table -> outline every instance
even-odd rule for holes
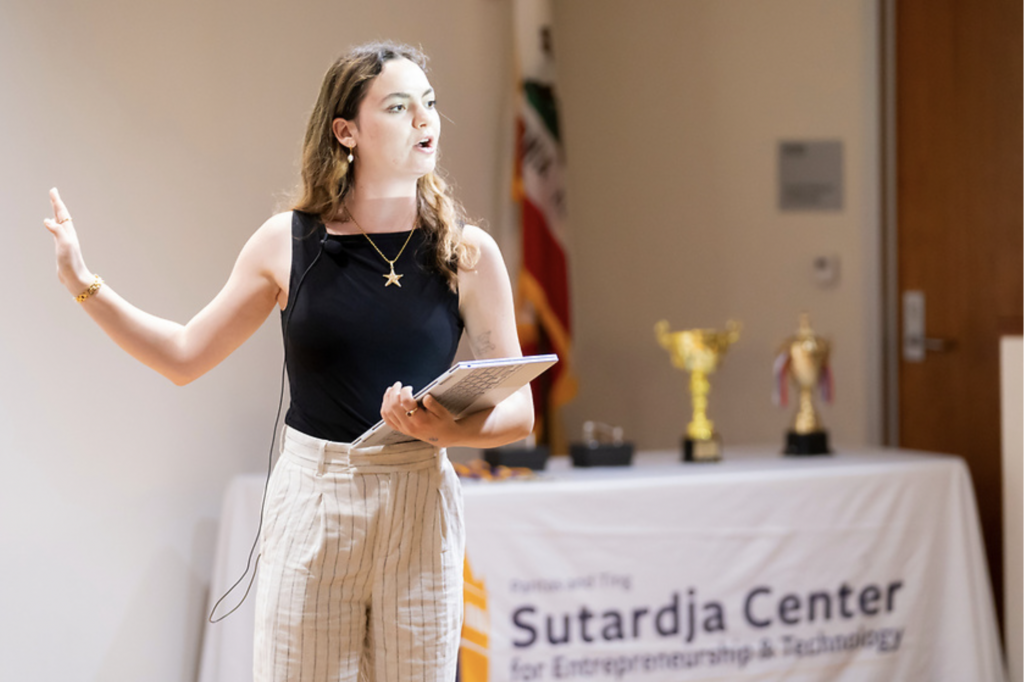
[[[680,464],[675,453],[638,453],[633,468],[573,470],[559,457],[538,480],[464,484],[467,536],[466,615],[461,662],[463,682],[510,680],[904,680],[998,682],[1005,680],[974,498],[966,465],[959,458],[895,450],[863,449],[820,458],[785,458],[765,447],[732,447],[718,464]],[[255,532],[263,480],[260,476],[237,477],[227,492],[211,592],[215,599],[241,574]],[[199,682],[251,681],[252,598],[234,616],[206,630]]]

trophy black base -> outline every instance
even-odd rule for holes
[[[686,437],[682,438],[682,461],[687,462],[716,462],[721,461],[721,438],[716,434],[709,440],[699,440]]]
[[[484,450],[483,455],[484,460],[492,467],[503,466],[511,468],[527,468],[533,470],[544,470],[550,453],[549,447],[542,445],[531,448],[514,447],[506,448],[493,448]]]
[[[828,435],[826,431],[820,431],[803,434],[799,434],[792,431],[787,432],[786,447],[783,453],[788,456],[811,456],[832,454],[828,446]]]
[[[631,466],[634,447],[632,443],[610,444],[600,444],[591,445],[584,443],[571,443],[570,448],[570,454],[574,467],[626,466]]]

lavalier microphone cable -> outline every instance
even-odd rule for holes
[[[248,557],[244,572],[218,600],[211,609],[208,619],[209,623],[218,623],[232,614],[244,603],[250,592],[255,579],[260,557],[256,552],[262,529],[266,499],[273,466],[274,445],[277,441],[277,434],[283,404],[284,386],[287,369],[288,339],[287,333],[298,299],[298,294],[306,277],[320,259],[325,250],[334,255],[341,253],[341,243],[329,240],[325,232],[316,256],[300,277],[294,292],[290,292],[282,334],[283,338],[284,356],[281,377],[279,399],[268,457],[268,465],[261,503],[258,527]],[[240,601],[222,616],[214,617],[218,607],[242,582],[251,569],[252,573],[245,591]]]

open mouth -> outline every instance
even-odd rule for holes
[[[420,141],[417,146],[422,149],[433,149],[433,138],[428,137]]]

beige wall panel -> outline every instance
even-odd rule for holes
[[[1020,682],[1024,677],[1024,428],[1021,423],[1024,409],[1024,339],[1017,337],[1002,337],[1000,345],[1001,361],[1001,385],[1003,484],[1004,621],[1003,628],[1009,678],[1011,682]]]
[[[712,381],[710,412],[727,443],[781,442],[792,415],[771,405],[771,363],[781,341],[796,329],[799,312],[809,311],[815,329],[833,339],[837,401],[823,414],[836,446],[880,442],[879,250],[877,32],[874,2],[787,0],[769,3],[713,0],[560,0],[556,5],[556,44],[569,173],[573,300],[581,394],[568,411],[568,427],[574,435],[585,418],[621,424],[641,448],[676,448],[690,412],[685,376],[670,367],[667,354],[655,342],[652,328],[657,319],[668,318],[673,328],[722,327],[730,317],[744,322],[743,336]],[[842,211],[783,213],[777,209],[776,148],[781,139],[841,139],[844,144],[845,203]],[[818,255],[838,255],[842,272],[835,288],[815,287],[811,261]]]

